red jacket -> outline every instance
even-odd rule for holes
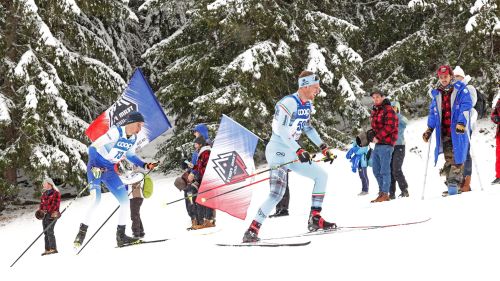
[[[200,150],[196,164],[193,168],[193,173],[194,173],[196,177],[196,182],[197,180],[200,184],[202,179],[205,172],[206,166],[207,166],[210,154],[210,146],[205,146],[200,149]]]
[[[500,135],[500,122],[496,122],[496,120],[500,121],[500,99],[498,99],[494,109],[492,110],[491,115],[491,119],[496,125],[497,123],[496,137],[498,138]]]
[[[393,109],[388,99],[384,99],[380,105],[374,105],[371,114],[371,128],[375,131],[378,142],[377,144],[385,144],[389,145],[394,146],[397,140],[398,136],[398,119],[397,115]]]
[[[42,194],[41,201],[39,209],[42,210],[47,211],[49,214],[56,211],[59,212],[60,203],[61,199],[61,195],[60,192],[54,189],[51,189],[46,191]]]

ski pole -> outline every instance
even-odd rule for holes
[[[231,181],[214,187],[201,192],[194,194],[166,203],[166,205],[169,205],[189,198],[190,197],[196,196],[222,187],[234,184],[241,181],[258,175],[267,172],[271,170],[277,169],[300,160],[296,159],[270,168],[260,171],[250,175],[245,176],[236,180]]]
[[[430,157],[430,153],[432,140],[432,133],[431,135],[428,142],[428,150],[426,162],[425,168],[424,179],[422,192],[422,196],[421,199],[424,200],[425,189],[426,187],[427,178],[428,166]]]
[[[266,178],[262,179],[252,183],[245,185],[242,186],[237,188],[232,189],[223,193],[213,196],[209,198],[201,198],[202,203],[207,201],[223,195],[237,191],[244,188],[261,182],[266,181],[270,179],[269,177]]]
[[[116,212],[120,207],[120,205],[115,208],[115,209],[107,218],[101,225],[93,234],[84,244],[77,253],[77,255],[81,253],[83,250],[96,235],[107,222]],[[150,169],[145,175],[144,173],[144,178],[140,181],[144,181],[145,177],[152,171],[155,169]],[[132,192],[131,190],[128,194],[129,197]]]
[[[270,179],[270,177],[268,177],[252,183],[236,188],[230,190],[220,194],[214,196],[209,198],[201,198],[202,203],[203,202],[205,202],[208,200],[221,196],[226,194],[231,193],[249,186],[262,182]],[[324,161],[324,157],[323,159],[321,159],[313,161],[314,162],[319,162]],[[333,157],[336,158],[336,157],[337,156]]]
[[[23,256],[46,231],[59,219],[62,215],[71,205],[77,199],[82,195],[84,191],[86,191],[91,184],[92,182],[88,184],[87,184],[84,189],[81,190],[77,195],[62,211],[59,218],[56,218],[45,228],[43,230],[36,238],[22,253],[10,266],[11,267],[13,267],[19,259]]]

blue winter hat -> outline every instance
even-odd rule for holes
[[[144,118],[142,114],[140,112],[136,111],[133,111],[128,114],[126,122],[123,124],[125,125],[137,122],[144,122]]]

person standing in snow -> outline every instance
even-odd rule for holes
[[[187,183],[196,189],[197,194],[200,184],[201,184],[210,155],[211,149],[210,145],[207,144],[204,137],[200,135],[194,141],[196,150],[198,151],[198,158],[195,164],[187,178]],[[215,210],[205,206],[196,203],[196,199],[197,198],[193,197],[193,202],[196,206],[197,218],[197,225],[193,226],[192,229],[199,229],[211,227],[215,227]]]
[[[45,251],[41,256],[58,253],[57,248],[55,235],[54,230],[56,221],[60,216],[60,212],[59,210],[61,198],[61,194],[54,182],[49,178],[44,179],[42,184],[43,190],[40,206],[35,215],[37,219],[42,220],[42,225],[44,230],[45,242]]]
[[[336,224],[324,220],[320,214],[328,180],[328,173],[315,162],[313,162],[311,154],[299,145],[298,141],[303,131],[313,143],[321,149],[326,161],[332,162],[335,157],[326,144],[322,140],[317,132],[311,125],[312,102],[320,90],[320,81],[317,75],[309,71],[301,71],[298,80],[298,91],[281,99],[275,106],[275,112],[272,124],[272,135],[266,147],[266,159],[271,167],[277,166],[298,159],[301,163],[293,163],[270,170],[270,192],[268,197],[260,207],[250,226],[245,232],[242,241],[246,243],[259,241],[258,233],[262,224],[276,205],[282,198],[287,186],[287,168],[303,176],[313,179],[315,183],[312,195],[311,209],[308,222],[308,229],[312,231],[336,228]]]
[[[478,117],[478,113],[474,107],[477,101],[477,92],[474,86],[468,84],[471,78],[469,75],[466,76],[463,69],[457,65],[453,71],[454,77],[456,81],[461,81],[466,84],[470,94],[472,102],[472,106],[471,110],[470,119],[471,126],[470,127],[470,136],[472,136],[472,133],[475,127],[476,122]],[[472,166],[472,160],[470,152],[470,144],[467,151],[467,156],[464,165],[463,179],[461,183],[459,188],[459,192],[467,192],[471,191],[470,182],[471,184]]]
[[[391,181],[391,161],[395,143],[396,143],[398,136],[398,117],[391,105],[389,99],[385,98],[385,94],[379,91],[374,91],[369,95],[372,97],[374,104],[371,114],[371,127],[372,132],[366,134],[375,136],[371,141],[375,143],[375,147],[371,156],[373,173],[379,185],[379,196],[370,202],[374,203],[388,201],[390,200],[389,194]]]
[[[492,182],[491,184],[500,184],[500,97],[499,99],[500,93],[500,89],[499,87],[498,93],[496,97],[496,100],[495,105],[491,113],[491,119],[496,125],[497,123],[496,136],[496,153],[495,174],[495,178]],[[500,88],[500,84],[499,82],[499,86]]]
[[[116,240],[119,247],[128,243],[136,242],[139,239],[130,237],[125,234],[126,224],[129,216],[130,208],[128,193],[123,183],[118,174],[119,162],[125,159],[125,158],[137,166],[142,167],[147,170],[153,170],[159,163],[146,163],[138,157],[135,153],[137,145],[137,135],[141,130],[144,124],[144,118],[141,113],[134,111],[127,114],[127,119],[123,126],[112,126],[109,130],[90,145],[88,150],[89,156],[89,160],[87,166],[87,176],[90,186],[89,190],[95,195],[95,203],[90,206],[86,216],[81,224],[77,235],[74,242],[75,247],[80,247],[85,238],[89,222],[93,213],[100,202],[101,194],[101,182],[105,183],[107,187],[119,202],[120,206],[117,230],[116,235]]]
[[[362,189],[358,196],[363,196],[368,194],[369,190],[369,181],[367,169],[369,165],[369,158],[371,155],[371,149],[368,144],[362,147],[359,146],[356,141],[352,141],[352,147],[347,153],[345,158],[350,159],[351,163],[351,169],[354,174],[357,170],[362,184]]]
[[[463,176],[464,163],[466,159],[469,142],[469,136],[465,134],[470,131],[470,111],[472,107],[472,100],[469,91],[464,83],[460,81],[452,82],[453,73],[449,65],[443,65],[438,68],[437,73],[439,81],[438,87],[432,90],[432,101],[429,108],[429,113],[427,121],[427,128],[423,135],[423,141],[428,142],[434,130],[436,130],[436,143],[434,155],[435,166],[439,155],[443,151],[445,158],[445,163],[440,172],[441,176],[446,176],[446,184],[448,188],[448,195],[454,195],[458,193],[458,185],[461,183]]]
[[[395,101],[390,103],[397,115],[398,119],[398,137],[394,149],[392,156],[391,164],[392,172],[391,176],[390,195],[390,200],[395,199],[396,181],[401,191],[400,197],[409,197],[408,185],[402,170],[402,166],[404,161],[405,155],[405,143],[404,134],[408,121],[408,119],[401,114],[400,109],[400,102]]]

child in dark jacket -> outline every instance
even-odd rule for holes
[[[54,231],[56,221],[60,216],[59,210],[61,198],[61,194],[60,192],[54,183],[51,178],[45,178],[42,184],[43,188],[43,192],[40,205],[35,215],[37,219],[42,220],[45,238],[45,252],[41,255],[45,255],[58,253],[57,249],[55,236]]]

